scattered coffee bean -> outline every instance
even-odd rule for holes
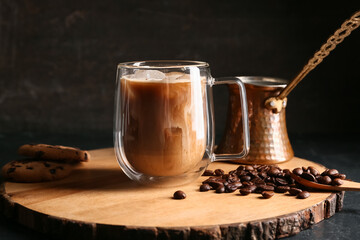
[[[267,183],[266,184],[266,185],[276,187],[277,185],[275,183],[269,182]]]
[[[207,170],[209,169],[205,170],[203,174],[201,175],[204,176],[213,176],[214,174],[215,173],[211,170]]]
[[[327,185],[331,184],[332,180],[329,176],[320,176],[318,180],[319,183],[322,184],[327,184]]]
[[[311,194],[307,191],[303,191],[297,194],[297,196],[298,199],[305,199],[309,197],[310,195]]]
[[[205,192],[211,190],[211,186],[208,184],[203,184],[200,186],[200,190],[201,192]]]
[[[290,195],[295,196],[302,192],[302,190],[297,188],[290,188],[289,193]]]
[[[262,194],[263,198],[268,199],[272,197],[273,195],[274,197],[274,192],[272,191],[264,191],[260,194]]]
[[[315,176],[310,173],[306,172],[303,172],[301,175],[301,177],[307,180],[314,182],[316,182],[316,180]]]
[[[329,176],[333,176],[337,174],[339,174],[338,170],[334,169],[330,169],[327,171],[327,175]]]
[[[176,199],[185,199],[186,197],[186,196],[185,192],[184,192],[180,190],[176,191],[173,195],[173,198]]]
[[[219,186],[218,189],[217,187],[215,192],[218,193],[224,193],[225,191],[225,187],[223,186]]]
[[[280,193],[285,193],[290,190],[290,187],[288,186],[279,186],[275,187],[275,192]]]
[[[249,182],[246,181],[242,182],[242,184],[244,187],[254,185],[254,183],[253,182]]]
[[[240,182],[240,180],[236,174],[232,175],[228,175],[228,177],[224,179],[228,180],[226,181],[230,183]],[[224,176],[227,174],[223,175]]]
[[[268,175],[275,177],[280,173],[280,170],[276,168],[272,167],[274,168],[272,168],[268,171]]]
[[[257,186],[260,191],[274,191],[274,187],[269,185],[259,185]]]
[[[336,179],[333,179],[331,184],[335,186],[338,186],[343,184],[343,183],[342,179],[338,178],[334,178]]]
[[[250,189],[246,187],[247,188],[244,188],[240,189],[241,196],[242,195],[250,195],[248,194],[252,193],[251,189]]]
[[[341,179],[344,180],[346,179],[346,175],[344,174],[338,174],[336,177]]]
[[[284,185],[282,186],[288,185],[288,181],[287,181],[283,178],[275,178],[275,183],[278,185]]]
[[[316,176],[320,174],[318,170],[315,168],[311,166],[309,167],[308,168],[308,169],[312,175]]]
[[[255,167],[249,165],[245,166],[245,169],[244,170],[248,171],[252,171],[255,169],[253,168]]]
[[[228,184],[225,188],[225,192],[227,193],[231,193],[237,190],[239,188],[233,184]]]
[[[297,175],[300,176],[302,175],[303,171],[303,169],[301,168],[295,168],[295,170],[294,168],[292,172]]]
[[[326,169],[325,171],[321,173],[321,176],[328,176],[328,173],[329,169]]]
[[[218,176],[224,175],[224,170],[220,169],[216,169],[214,172],[215,175]]]
[[[213,189],[216,189],[221,186],[224,186],[223,182],[222,182],[218,180],[210,180],[212,181],[204,182],[210,185]]]
[[[251,179],[251,177],[246,175],[244,175],[240,177],[241,181],[250,181]]]
[[[253,193],[256,191],[257,187],[256,185],[252,185],[245,187],[247,188]]]

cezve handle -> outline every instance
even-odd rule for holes
[[[329,54],[337,45],[343,41],[345,37],[349,36],[352,31],[359,27],[360,23],[360,11],[358,11],[352,15],[350,19],[346,20],[341,26],[332,36],[328,38],[327,42],[321,46],[321,47],[308,62],[304,67],[300,73],[286,86],[277,97],[273,97],[269,98],[265,101],[265,106],[269,109],[276,113],[280,112],[286,105],[287,97],[288,95],[305,76],[319,64],[320,64],[325,57],[329,55]]]

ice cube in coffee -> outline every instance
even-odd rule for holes
[[[121,78],[121,98],[123,133],[123,150],[129,163],[134,170],[150,176],[173,176],[185,173],[193,169],[202,159],[205,152],[207,132],[206,119],[206,112],[205,79],[199,79],[199,75],[193,75],[177,72],[164,73],[154,70],[137,70],[143,72],[137,72],[131,75],[126,75]]]

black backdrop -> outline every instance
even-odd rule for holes
[[[113,121],[113,100],[116,64],[125,61],[157,59],[181,59],[206,61],[210,63],[213,76],[256,75],[279,77],[291,79],[321,45],[351,14],[360,9],[360,1],[234,1],[195,0],[172,1],[167,0],[159,1],[134,0],[130,1],[108,0],[46,1],[26,0],[0,0],[0,134],[26,132],[51,134],[64,133],[102,133],[111,134]],[[357,29],[320,64],[290,95],[287,110],[287,126],[290,134],[360,134],[359,90],[360,84],[360,29]],[[225,121],[227,98],[226,87],[215,90],[217,134],[221,133]]]

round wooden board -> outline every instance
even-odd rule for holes
[[[7,216],[13,218],[20,223],[44,233],[73,239],[77,238],[100,239],[213,239],[261,238],[272,239],[293,235],[326,218],[330,217],[342,208],[344,193],[312,192],[308,199],[300,200],[285,194],[277,194],[267,201],[258,194],[251,194],[247,196],[241,196],[238,192],[223,194],[217,194],[212,191],[206,192],[199,192],[199,186],[206,177],[201,177],[195,182],[181,187],[163,188],[157,188],[139,185],[129,180],[122,172],[115,158],[113,149],[100,149],[91,151],[92,160],[79,166],[68,178],[57,181],[41,183],[18,183],[6,182],[2,184],[0,202],[0,210]],[[294,157],[291,161],[279,165],[280,167],[292,169],[300,166],[314,166],[320,170],[324,170],[323,166],[310,161]],[[226,172],[235,169],[239,165],[223,162],[217,162],[210,165],[209,169],[223,168]],[[172,199],[173,192],[180,189],[186,192],[187,198],[183,200],[176,200]]]

